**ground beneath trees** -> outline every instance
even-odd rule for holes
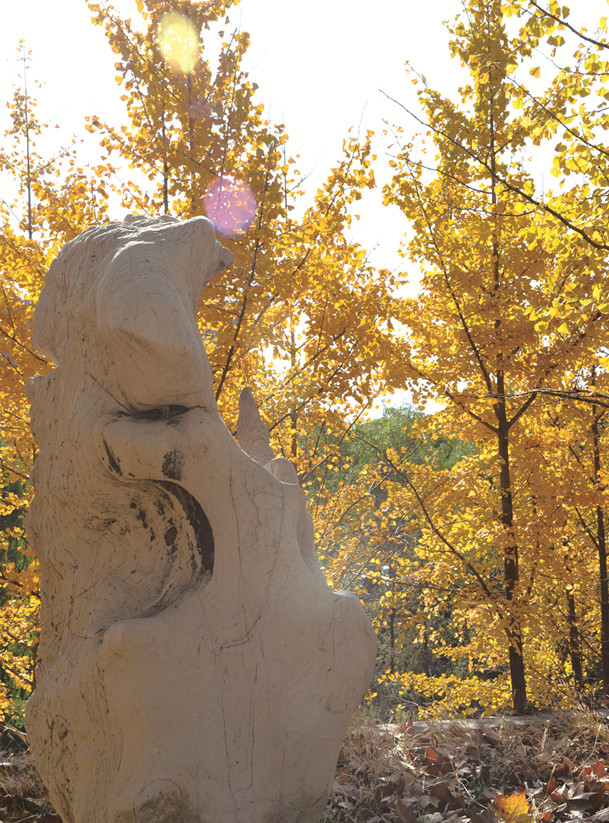
[[[355,722],[341,751],[331,800],[322,823],[443,823],[558,823],[564,821],[609,821],[609,725],[606,718],[597,712],[583,711],[526,718],[433,723],[412,722],[394,726],[382,726],[365,722]],[[61,823],[61,819],[52,809],[21,734],[4,728],[0,742],[0,822],[5,823]]]
[[[586,820],[609,821],[609,725],[601,713],[583,711],[523,718],[434,723],[408,723],[395,727],[354,726],[341,752],[331,800],[324,823],[403,821],[407,823],[518,823]]]

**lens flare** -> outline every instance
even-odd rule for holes
[[[218,232],[226,236],[232,236],[244,234],[253,222],[256,210],[256,198],[248,184],[243,181],[229,177],[217,179],[210,184],[204,196],[204,206],[207,217],[213,222]]]
[[[175,12],[169,12],[162,17],[157,28],[157,41],[163,57],[173,70],[186,74],[191,73],[195,66],[200,47],[198,34],[195,26],[188,16]]]

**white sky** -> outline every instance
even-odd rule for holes
[[[371,128],[381,135],[384,120],[402,119],[399,109],[380,93],[379,88],[399,99],[412,98],[412,86],[402,70],[406,59],[441,87],[450,71],[446,56],[448,36],[441,22],[459,10],[459,0],[376,0],[373,7],[363,0],[307,0],[306,4],[286,0],[244,0],[230,12],[233,23],[250,32],[252,43],[247,63],[252,79],[259,84],[259,97],[273,120],[286,123],[292,153],[300,154],[299,170],[310,175],[311,190],[320,183],[340,154],[342,142],[350,128]],[[85,0],[0,0],[0,101],[9,100],[14,84],[21,84],[18,42],[22,39],[33,55],[29,81],[43,81],[42,88],[32,88],[42,118],[61,123],[58,140],[82,133],[82,124],[87,113],[115,123],[122,118],[122,107],[114,78],[113,57],[102,30],[91,23]],[[396,251],[404,228],[399,215],[388,216],[377,197],[369,198],[361,208],[362,218],[355,232],[366,247],[380,243],[386,251],[376,264],[393,268],[397,263]],[[115,7],[128,15],[133,9],[133,0],[114,0]]]
[[[437,88],[451,94],[457,87],[458,68],[448,59],[445,19],[452,19],[461,7],[460,0],[312,0],[242,0],[231,12],[232,22],[250,32],[252,43],[247,64],[252,78],[259,86],[259,99],[275,121],[284,121],[290,136],[291,152],[300,154],[299,170],[310,175],[310,190],[320,183],[339,155],[342,142],[350,127],[372,128],[378,133],[378,153],[384,154],[383,120],[410,125],[404,113],[380,93],[379,89],[412,107],[415,92],[402,67],[407,60]],[[32,53],[30,80],[39,79],[44,87],[31,90],[38,99],[40,116],[62,125],[57,141],[68,142],[72,134],[81,134],[85,115],[92,114],[116,124],[124,115],[114,77],[113,57],[101,28],[94,26],[84,0],[0,0],[0,101],[10,99],[13,85],[21,83],[18,42],[21,38]],[[379,195],[367,198],[360,209],[362,217],[352,234],[369,249],[378,243],[375,264],[393,269],[398,264],[397,248],[406,228],[399,213],[381,207]],[[571,0],[573,24],[594,27],[594,21],[607,10],[607,0]],[[126,14],[133,13],[134,0],[114,0],[115,7]],[[0,130],[6,115],[0,105]]]
[[[273,120],[285,119],[291,134],[314,161],[352,125],[357,125],[365,107],[390,115],[390,105],[378,93],[379,88],[398,95],[405,87],[402,67],[407,58],[434,81],[442,79],[442,72],[435,71],[438,61],[445,66],[447,36],[441,23],[461,5],[458,0],[376,0],[373,9],[363,0],[307,0],[306,4],[280,0],[244,0],[231,11],[232,21],[251,33],[250,67],[252,76],[259,84],[261,101],[270,106]],[[116,98],[112,57],[101,28],[93,26],[84,0],[0,0],[0,54],[3,60],[0,93],[5,98],[18,72],[18,41],[23,38],[33,54],[33,75],[46,82],[46,93],[60,109],[61,118],[69,128],[79,129],[84,113],[111,111],[111,97]],[[114,5],[127,15],[133,9],[133,0],[114,0]]]

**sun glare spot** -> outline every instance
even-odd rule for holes
[[[175,12],[169,12],[162,17],[157,28],[157,40],[163,57],[173,70],[188,74],[192,72],[195,66],[200,47],[198,33],[192,21],[188,16]]]
[[[255,196],[251,189],[246,182],[229,177],[215,179],[209,186],[204,196],[204,206],[207,217],[212,221],[220,234],[227,236],[232,236],[244,234],[253,222],[257,206]]]

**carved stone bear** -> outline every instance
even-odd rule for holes
[[[42,608],[37,687],[27,706],[27,727],[38,768],[65,823],[316,823],[326,800],[339,747],[349,719],[372,677],[376,644],[374,633],[356,596],[329,590],[315,561],[310,519],[293,468],[283,460],[258,463],[238,445],[220,418],[214,398],[212,376],[195,318],[200,291],[231,259],[205,217],[187,220],[131,218],[128,222],[93,228],[67,245],[50,268],[34,319],[34,344],[56,364],[52,373],[29,382],[33,427],[41,450],[34,470],[35,495],[28,519],[28,533],[41,561]]]

